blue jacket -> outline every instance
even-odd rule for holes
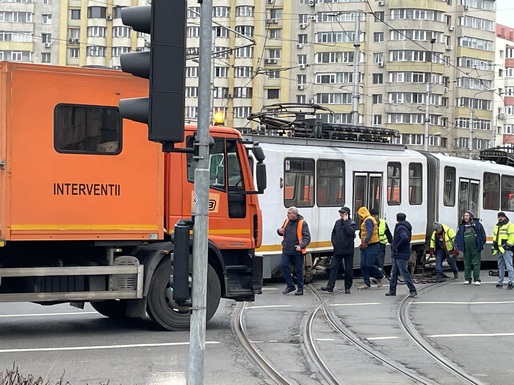
[[[392,258],[410,260],[410,245],[412,232],[412,228],[411,224],[407,221],[402,221],[397,223],[394,230],[393,241],[391,246],[392,252]]]
[[[486,242],[486,234],[483,226],[478,218],[473,218],[471,224],[475,230],[476,238],[476,243],[477,251],[482,251]],[[457,232],[455,239],[454,246],[460,251],[465,251],[464,240],[464,228],[465,224],[464,219],[459,226]]]
[[[355,246],[354,244],[355,234],[355,222],[349,218],[346,222],[340,219],[336,221],[331,234],[331,241],[334,248],[334,253],[341,254],[353,254]]]

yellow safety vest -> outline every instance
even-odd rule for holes
[[[499,227],[497,223],[494,229],[493,241],[497,242],[499,251],[503,254],[505,251],[503,245],[508,244],[514,247],[514,224],[510,222]],[[493,254],[495,251],[493,249]]]
[[[455,234],[454,230],[443,224],[442,223],[443,233],[443,245],[445,248],[446,252],[453,250],[454,246]],[[436,247],[436,232],[435,230],[432,234],[430,241],[430,248],[435,249]]]
[[[378,234],[379,240],[381,244],[387,244],[388,240],[386,234],[385,235],[386,227],[386,223],[384,219],[379,219],[378,226]]]
[[[366,239],[367,235],[367,231],[365,223],[367,219],[371,219],[373,222],[374,228],[373,226],[373,231],[368,243],[371,244],[379,242],[378,229],[377,223],[374,217],[370,215],[371,216],[369,216],[362,220],[361,227],[361,233],[360,231],[361,238],[361,242],[362,242]]]

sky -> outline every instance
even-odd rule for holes
[[[514,0],[496,0],[497,13],[497,17],[496,19],[497,23],[505,25],[514,28]]]

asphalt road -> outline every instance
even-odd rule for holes
[[[91,307],[81,310],[65,305],[45,306],[23,303],[1,303],[0,308],[0,371],[16,366],[22,375],[40,376],[52,384],[62,377],[72,385],[81,384],[95,385],[100,384],[186,384],[189,361],[189,332],[164,332],[154,330],[150,322],[141,320],[121,321],[110,320],[95,312]],[[482,286],[464,285],[460,279],[429,287],[418,285],[419,295],[410,305],[409,314],[417,330],[443,354],[485,384],[509,383],[513,379],[511,347],[514,343],[514,292],[495,288],[496,277],[490,277],[482,271]],[[399,285],[397,297],[384,297],[388,285],[360,292],[354,289],[351,295],[340,294],[333,303],[341,309],[340,318],[352,331],[387,354],[395,355],[407,366],[414,368],[430,358],[414,346],[410,347],[402,338],[391,334],[401,332],[397,325],[397,309],[407,288]],[[248,312],[256,339],[266,342],[271,338],[276,345],[274,359],[287,358],[286,353],[299,344],[301,337],[297,335],[304,318],[317,304],[316,298],[307,291],[303,297],[279,294],[285,285],[281,283],[268,283],[255,303],[248,304],[262,309]],[[270,383],[248,358],[232,332],[232,317],[236,304],[231,301],[222,301],[219,310],[207,327],[205,358],[205,384],[266,384]],[[328,353],[340,358],[342,364],[352,366],[353,355],[345,355],[340,343],[325,348]],[[442,377],[434,367],[434,373],[424,373],[437,384],[462,384],[450,375]],[[280,312],[266,305],[278,300],[282,307],[289,303],[296,312]],[[360,384],[360,374],[356,372],[349,383]],[[313,283],[316,288],[325,284],[325,280],[318,280]],[[366,382],[373,378],[373,373],[367,372]],[[284,327],[295,321],[299,326]],[[357,278],[354,283],[355,289],[360,282]],[[328,299],[332,294],[323,293]]]

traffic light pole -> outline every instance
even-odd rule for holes
[[[193,212],[194,216],[192,302],[193,308],[190,325],[190,351],[188,385],[204,385],[204,370],[206,326],[207,280],[208,258],[208,209],[209,187],[209,134],[211,103],[211,74],[212,14],[212,0],[203,0],[201,5],[200,26],[199,84],[198,113],[198,126],[197,130],[198,146],[198,158],[194,176],[194,199]]]

